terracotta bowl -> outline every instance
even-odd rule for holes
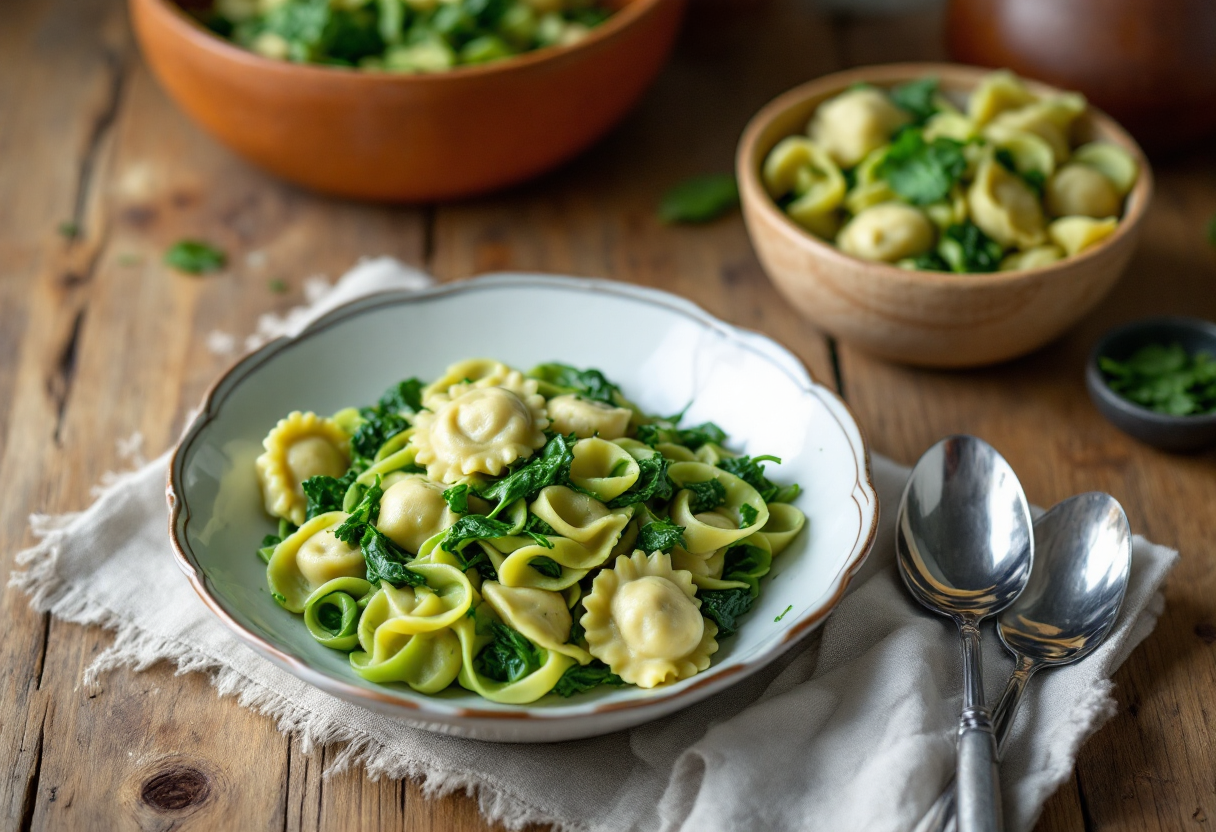
[[[1080,254],[1042,268],[986,274],[961,274],[915,271],[852,257],[797,226],[768,196],[759,177],[764,157],[781,138],[803,131],[813,111],[823,101],[861,81],[886,86],[926,76],[938,77],[946,94],[965,95],[991,70],[960,65],[919,63],[865,67],[829,75],[793,89],[768,104],[749,123],[739,145],[736,162],[745,222],[761,263],[776,286],[804,316],[821,329],[868,352],[897,362],[936,367],[964,367],[990,364],[1023,355],[1051,341],[1086,315],[1113,287],[1130,258],[1152,191],[1152,175],[1144,154],[1132,138],[1110,118],[1091,106],[1076,127],[1077,139],[1110,141],[1127,149],[1137,160],[1142,171],[1128,199],[1117,231],[1105,241]],[[1059,91],[1039,83],[1027,82],[1039,94]]]
[[[592,144],[628,111],[661,69],[673,45],[686,0],[631,0],[585,39],[571,47],[540,50],[497,63],[456,69],[440,75],[401,75],[290,63],[262,58],[214,35],[169,0],[128,0],[136,35],[149,66],[167,92],[191,118],[232,150],[274,174],[313,189],[342,196],[389,201],[426,201],[463,197],[520,182],[555,167]]]

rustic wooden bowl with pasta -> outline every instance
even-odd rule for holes
[[[370,72],[265,58],[213,34],[172,0],[128,0],[133,24],[144,58],[165,91],[202,128],[236,153],[279,177],[325,193],[370,200],[404,202],[452,199],[490,191],[527,180],[567,161],[603,135],[631,108],[661,69],[674,42],[686,0],[625,0],[610,18],[575,45],[535,50],[509,59],[432,74]]]
[[[736,163],[745,222],[761,263],[774,284],[809,321],[830,334],[872,354],[901,363],[943,368],[987,365],[1024,355],[1054,340],[1086,315],[1114,286],[1131,257],[1153,186],[1148,161],[1134,140],[1114,121],[1091,105],[1072,124],[1072,143],[1101,142],[1121,147],[1140,168],[1113,233],[1078,253],[1040,267],[980,273],[924,271],[852,256],[791,220],[766,189],[761,171],[771,150],[786,137],[803,133],[820,104],[861,83],[886,88],[929,77],[938,79],[941,95],[962,102],[992,70],[951,64],[914,63],[863,67],[822,77],[785,93],[763,108],[749,123],[739,145]],[[1038,97],[1064,95],[1064,91],[1026,79],[1025,88]]]

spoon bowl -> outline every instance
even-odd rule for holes
[[[1025,588],[1031,572],[1034,544],[1031,516],[1025,494],[1009,463],[990,445],[972,436],[954,436],[937,443],[921,457],[909,478],[900,505],[897,520],[897,560],[901,576],[914,597],[929,610],[951,617],[959,628],[963,656],[964,694],[958,741],[958,821],[961,832],[998,832],[1002,827],[996,745],[993,722],[986,707],[982,679],[980,620],[1007,608]]]
[[[1131,532],[1124,510],[1112,496],[1098,491],[1074,496],[1052,508],[1035,523],[1035,565],[1023,594],[999,616],[997,633],[1008,650],[1016,656],[1031,656],[1041,665],[1067,664],[1083,657],[1103,641],[1115,623],[1127,585],[1131,559]]]

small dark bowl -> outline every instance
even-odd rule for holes
[[[1185,416],[1173,416],[1159,413],[1124,398],[1109,387],[1099,366],[1099,358],[1105,356],[1122,361],[1128,358],[1141,347],[1151,343],[1171,344],[1177,342],[1191,354],[1202,351],[1216,356],[1216,324],[1196,318],[1178,317],[1159,317],[1132,322],[1109,332],[1098,341],[1090,355],[1086,370],[1086,382],[1090,397],[1101,413],[1120,430],[1145,443],[1166,451],[1179,452],[1197,451],[1216,443],[1216,413]]]

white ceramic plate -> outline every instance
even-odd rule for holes
[[[435,731],[497,741],[555,741],[598,735],[644,723],[699,701],[758,670],[819,625],[841,597],[872,545],[879,512],[863,439],[849,411],[832,392],[813,382],[796,358],[773,341],[720,322],[686,300],[654,290],[612,282],[530,275],[496,275],[415,293],[381,293],[358,300],[322,316],[296,337],[276,340],[239,362],[214,385],[174,454],[169,475],[170,530],[179,563],[207,605],[243,640],[290,673],[337,696]],[[674,413],[691,401],[686,424],[714,420],[728,432],[734,449],[750,454],[771,453],[784,460],[768,472],[778,482],[798,481],[804,489],[796,504],[808,515],[807,529],[775,560],[760,597],[736,636],[724,640],[709,669],[688,680],[656,689],[604,687],[566,699],[551,695],[529,706],[497,705],[455,686],[434,697],[366,681],[350,670],[346,655],[314,642],[300,619],[272,601],[255,547],[275,527],[262,510],[253,464],[263,436],[289,410],[332,413],[347,405],[373,402],[386,387],[404,377],[434,378],[453,361],[475,356],[490,356],[524,369],[549,360],[600,369],[648,412]]]

